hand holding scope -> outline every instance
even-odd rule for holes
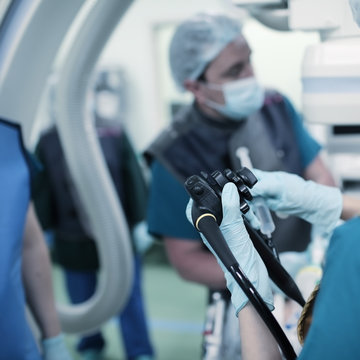
[[[257,180],[253,173],[247,168],[243,168],[236,172],[226,169],[222,172],[216,170],[210,175],[202,171],[200,176],[194,175],[185,180],[185,188],[193,200],[192,211],[192,219],[195,226],[205,237],[218,257],[237,282],[278,342],[286,358],[295,359],[296,355],[291,345],[276,320],[259,294],[242,270],[227,244],[219,228],[223,216],[222,212],[221,195],[224,185],[229,182],[233,182],[237,188],[240,200],[239,207],[244,215],[250,208],[247,201],[251,201],[252,197],[249,189],[255,185]],[[256,230],[252,228],[247,219],[243,216],[244,223],[254,245],[266,266],[271,279],[291,298],[303,306],[305,302],[297,286],[291,277],[279,262],[275,248]]]

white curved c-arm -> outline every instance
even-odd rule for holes
[[[97,244],[101,266],[98,284],[95,294],[87,301],[79,305],[73,306],[59,305],[62,327],[67,332],[80,332],[92,330],[111,317],[118,313],[127,301],[133,279],[133,258],[129,232],[126,220],[104,160],[93,123],[89,119],[85,112],[85,96],[88,89],[89,76],[92,72],[102,48],[123,14],[131,2],[127,0],[93,2],[87,10],[84,19],[70,35],[72,39],[66,44],[62,54],[56,91],[55,116],[59,133],[67,162],[79,196],[92,226],[92,230]],[[107,18],[106,23],[100,21]]]
[[[72,33],[73,37],[69,42],[66,55],[60,65],[60,79],[57,96],[58,104],[59,131],[65,150],[65,155],[69,162],[69,166],[83,204],[88,208],[90,220],[94,222],[94,233],[99,246],[100,261],[102,266],[98,288],[95,295],[86,303],[74,306],[59,306],[60,316],[64,332],[86,332],[96,328],[118,312],[126,302],[132,280],[133,264],[128,231],[124,216],[106,169],[93,128],[85,120],[83,112],[84,93],[88,78],[100,53],[110,34],[130,4],[132,0],[73,0],[69,1],[24,0],[6,3],[6,10],[0,30],[0,116],[21,123],[26,144],[30,144],[30,135],[38,107],[49,75],[52,71],[59,48],[72,24],[78,23],[78,14],[83,14],[87,10],[80,26]],[[51,24],[51,31],[47,32],[48,25]]]

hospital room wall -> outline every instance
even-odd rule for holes
[[[155,0],[136,0],[132,5],[109,40],[99,61],[99,67],[120,65],[126,75],[126,97],[127,101],[125,125],[137,149],[141,152],[171,119],[169,104],[175,102],[189,102],[189,95],[178,92],[171,79],[167,59],[168,44],[176,23],[198,11],[229,11],[229,1],[221,0]],[[301,111],[301,65],[304,49],[310,44],[317,43],[319,38],[317,33],[288,32],[280,32],[267,28],[255,20],[246,17],[244,24],[243,31],[248,39],[253,51],[253,61],[257,75],[264,85],[274,87],[287,95],[294,103],[297,108]],[[244,14],[238,9],[239,16]]]

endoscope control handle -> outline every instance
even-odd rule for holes
[[[193,203],[192,213],[193,221],[197,230],[201,232],[224,265],[228,269],[233,266],[238,265],[237,261],[227,244],[217,223],[216,217],[212,213],[208,212],[203,212]]]
[[[193,199],[192,214],[192,221],[196,228],[203,233],[205,237],[210,239],[212,247],[218,249],[216,252],[223,255],[224,259],[221,259],[226,266],[231,266],[234,260],[225,240],[221,243],[218,242],[222,235],[219,229],[210,222],[207,222],[210,232],[206,226],[200,230],[197,224],[201,216],[208,213],[207,220],[209,220],[212,215],[219,226],[223,216],[222,212],[221,195],[221,190],[215,191],[208,183],[213,177],[209,177],[208,181],[201,177],[194,175],[187,179],[184,185],[191,198]],[[277,252],[275,247],[269,245],[269,239],[264,239],[262,235],[257,232],[257,230],[253,229],[248,220],[243,216],[245,226],[256,249],[264,262],[269,272],[270,277],[280,289],[284,291],[286,295],[298,302],[302,307],[305,301],[295,283],[291,277],[282,266],[279,261]],[[216,176],[217,181],[220,181],[220,176]],[[254,181],[249,178],[246,182]],[[250,171],[248,175],[244,174],[249,177]]]

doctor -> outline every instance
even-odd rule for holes
[[[269,208],[275,211],[297,216],[313,224],[320,225],[325,235],[332,235],[326,257],[326,262],[320,287],[313,310],[311,326],[306,336],[303,348],[298,359],[360,359],[360,344],[358,340],[360,311],[358,300],[360,293],[358,278],[360,267],[360,199],[341,195],[340,190],[315,183],[311,181],[305,181],[298,176],[282,172],[266,172],[255,170],[255,174],[260,181],[253,188],[252,195],[264,197]],[[222,194],[223,218],[220,228],[229,246],[240,265],[269,307],[273,307],[269,278],[265,267],[259,255],[255,250],[244,226],[239,207],[239,198],[235,184],[229,183],[224,186]],[[221,263],[219,263],[225,274],[228,289],[232,292],[232,302],[236,310],[240,327],[240,337],[242,345],[242,352],[244,359],[261,360],[282,358],[275,340],[244,294]],[[360,0],[349,0],[355,22],[360,26]],[[340,218],[348,221],[335,229],[337,223]],[[187,217],[191,221],[190,210],[192,202],[188,202]],[[211,249],[207,241],[203,239],[206,245]]]

